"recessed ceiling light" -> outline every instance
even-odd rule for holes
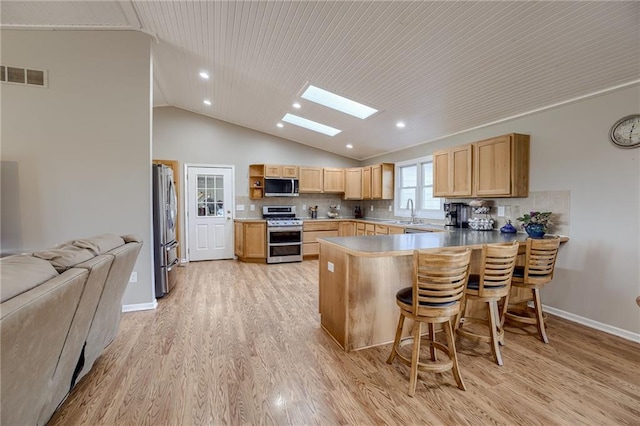
[[[396,123],[396,127],[401,128],[405,128],[405,123],[401,121]]]
[[[341,130],[301,117],[288,113],[281,120],[304,128],[324,134],[330,136],[334,136],[342,131]]]
[[[283,128],[284,127],[283,123],[277,123],[277,127],[279,128]]]
[[[353,148],[353,145],[352,144],[348,144],[347,143],[346,148],[351,149]]]
[[[301,104],[297,102],[294,102],[292,106],[297,109],[301,108]]]
[[[345,113],[359,118],[364,119],[379,111],[375,109],[323,89],[310,85],[301,96],[303,98],[318,103],[322,105]]]
[[[209,106],[211,106],[212,102],[210,100],[206,99],[202,102],[206,105]]]
[[[208,79],[210,78],[208,73],[204,71],[203,71],[199,73],[200,77],[204,79]]]

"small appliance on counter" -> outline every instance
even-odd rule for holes
[[[356,205],[355,207],[354,214],[355,218],[358,219],[363,217],[363,214],[360,206]]]
[[[451,227],[464,228],[469,228],[470,208],[467,204],[463,203],[444,203],[445,219],[445,226]]]
[[[313,219],[317,219],[317,214],[318,206],[309,206],[308,208],[310,216]]]

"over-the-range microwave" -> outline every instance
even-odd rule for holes
[[[299,182],[297,178],[265,178],[265,196],[270,197],[286,197],[299,196]]]

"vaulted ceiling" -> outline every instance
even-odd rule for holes
[[[1,28],[49,28],[134,29],[153,35],[154,105],[171,105],[359,160],[432,140],[640,80],[640,2],[520,2],[330,1],[42,1],[6,1],[1,1]],[[308,82],[378,109],[378,113],[364,121],[299,98]],[[281,129],[275,125],[289,112],[343,130],[333,138],[285,123]],[[207,81],[198,76],[204,70],[211,75]],[[395,127],[398,120],[407,124],[404,128]],[[300,110],[292,107],[294,101],[301,104]],[[204,98],[212,101],[210,106],[203,104]]]

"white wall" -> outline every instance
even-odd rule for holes
[[[543,303],[557,309],[633,333],[640,333],[640,310],[634,301],[640,294],[640,148],[627,150],[616,147],[608,139],[609,128],[621,117],[640,112],[640,85],[630,87],[555,108],[402,151],[367,160],[368,164],[383,161],[399,161],[431,154],[435,149],[467,143],[498,135],[515,132],[531,135],[530,191],[570,190],[570,241],[561,248],[554,281],[543,290]]]
[[[124,304],[151,303],[155,299],[152,284],[151,187],[151,69],[149,37],[139,32],[111,31],[24,31],[2,30],[2,63],[48,70],[49,88],[37,88],[2,83],[2,161],[15,162],[17,167],[18,213],[19,240],[15,245],[15,250],[24,251],[43,249],[67,240],[105,233],[140,235],[145,242],[135,268],[138,273],[138,283],[129,284],[123,300]]]

